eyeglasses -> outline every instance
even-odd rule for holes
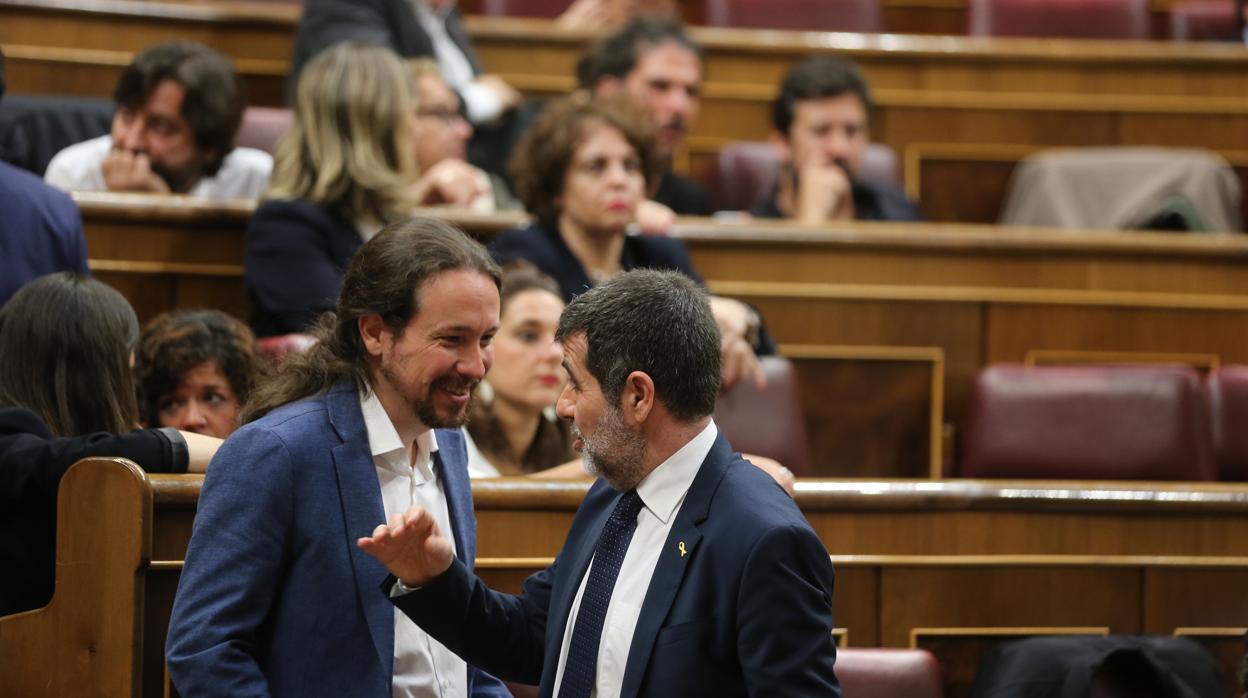
[[[466,121],[462,115],[457,110],[444,108],[421,108],[416,111],[417,116],[422,117],[427,117],[435,120],[445,127],[450,127]]]

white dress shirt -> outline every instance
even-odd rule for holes
[[[469,121],[474,124],[490,122],[499,117],[503,110],[503,104],[497,95],[489,89],[474,82],[476,76],[470,62],[465,54],[449,35],[446,28],[446,15],[453,10],[453,3],[449,3],[440,10],[434,10],[423,0],[411,0],[418,21],[430,39],[441,74],[446,84],[463,98]]]
[[[187,192],[187,196],[216,199],[259,198],[267,188],[273,164],[272,157],[267,153],[251,148],[235,147],[224,159],[216,175],[203,177]],[[49,163],[44,178],[47,183],[67,192],[108,192],[101,165],[113,148],[111,136],[105,135],[69,146],[57,153]]]
[[[644,478],[636,489],[644,505],[638,515],[638,523],[620,568],[605,617],[598,655],[593,695],[599,698],[616,698],[620,695],[629,652],[643,602],[663,547],[689,488],[717,438],[717,428],[712,420],[701,432]],[[578,611],[592,565],[592,561],[581,582],[565,626],[556,676],[554,697],[558,695]]]
[[[381,491],[386,519],[417,504],[429,510],[454,549],[454,541],[445,494],[438,474],[433,471],[432,453],[438,450],[435,433],[429,428],[419,434],[411,446],[403,442],[375,392],[360,396],[360,406]],[[392,682],[393,698],[410,698],[436,696],[443,698],[468,698],[467,671],[465,662],[431,637],[399,610],[394,608],[394,664]]]

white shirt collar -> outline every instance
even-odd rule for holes
[[[407,466],[412,463],[412,455],[408,445],[404,444],[390,418],[375,391],[369,389],[360,393],[360,406],[367,433],[371,454],[375,458],[381,457],[393,465]],[[426,429],[416,436],[417,460],[412,466],[423,473],[426,479],[432,479],[432,454],[438,450],[437,440],[433,429]]]
[[[718,430],[712,419],[708,421],[707,427],[657,467],[638,484],[636,490],[646,508],[665,524],[682,501],[717,438]]]

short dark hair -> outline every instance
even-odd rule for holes
[[[39,415],[54,436],[67,437],[97,432],[123,433],[138,427],[135,391],[129,363],[131,350],[138,336],[138,323],[133,309],[119,292],[94,279],[68,271],[37,278],[23,286],[0,311],[0,405],[23,407]]]
[[[655,383],[656,396],[677,419],[688,422],[713,414],[721,383],[720,335],[705,291],[689,278],[675,271],[633,270],[615,277],[576,297],[563,312],[555,338],[562,342],[574,335],[585,335],[587,369],[598,382],[609,403],[617,406],[628,376],[633,370],[646,373]]]
[[[146,427],[160,427],[160,401],[175,392],[187,372],[205,363],[214,363],[228,381],[237,400],[243,404],[265,370],[265,365],[250,329],[239,320],[217,310],[193,310],[164,313],[155,318],[143,329],[136,351],[134,371],[138,390],[140,419]]]
[[[161,81],[169,78],[182,86],[185,92],[180,113],[189,123],[195,136],[197,146],[204,151],[215,151],[215,156],[205,162],[204,174],[210,176],[217,174],[225,157],[233,149],[233,141],[241,121],[244,105],[234,68],[228,58],[206,46],[188,41],[170,41],[156,44],[140,52],[120,76],[113,95],[116,104],[131,109],[141,109]]]
[[[874,106],[866,80],[852,61],[836,56],[819,55],[806,58],[791,67],[781,84],[778,96],[773,103],[772,114],[773,125],[780,134],[787,136],[795,115],[796,103],[800,101],[837,97],[847,93],[857,95],[869,115]]]
[[[318,341],[306,352],[294,355],[285,361],[276,377],[258,386],[243,408],[240,422],[250,422],[284,404],[325,392],[341,381],[351,379],[360,391],[369,386],[369,356],[358,329],[359,319],[372,314],[379,315],[387,327],[397,335],[420,310],[420,290],[424,283],[442,271],[473,270],[490,277],[498,287],[502,272],[484,247],[447,222],[428,218],[413,218],[390,224],[360,248],[348,263],[335,311],[323,314],[313,332]]]
[[[642,16],[632,20],[618,31],[590,47],[577,63],[576,74],[580,87],[592,91],[603,77],[625,78],[632,71],[643,54],[664,43],[674,43],[697,56],[700,62],[704,62],[704,53],[701,47],[689,37],[680,23],[674,19],[652,16]]]
[[[594,100],[582,93],[576,93],[547,106],[517,144],[509,164],[517,196],[527,210],[544,224],[549,225],[556,221],[561,211],[558,201],[562,195],[567,171],[578,147],[587,136],[591,126],[606,125],[617,129],[637,153],[648,192],[657,184],[665,164],[659,153],[653,122],[625,99]]]

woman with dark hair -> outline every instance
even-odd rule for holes
[[[475,477],[531,474],[563,464],[578,458],[572,449],[569,424],[554,415],[554,407],[565,382],[561,348],[555,341],[555,332],[564,304],[556,281],[521,262],[504,270],[500,293],[500,325],[493,342],[494,362],[486,380],[477,387],[466,428],[469,474]],[[570,475],[581,474],[577,467]]]
[[[165,429],[135,430],[139,422],[130,362],[139,327],[132,308],[117,291],[91,278],[61,272],[32,281],[16,293],[0,311],[0,459],[0,570],[0,616],[46,605],[52,596],[54,577],[56,502],[59,480],[70,466],[82,458],[101,456],[128,457],[150,472],[202,472],[221,441],[217,439]]]
[[[579,93],[548,106],[525,135],[512,157],[511,168],[518,196],[536,220],[532,226],[499,235],[490,248],[501,263],[524,259],[558,282],[565,301],[613,275],[635,268],[673,269],[701,282],[682,241],[666,237],[625,235],[662,171],[652,122],[622,102],[593,100]],[[760,322],[756,313],[742,302],[712,296],[712,308],[723,339],[723,370],[725,387],[749,376],[761,384],[762,372],[752,345],[769,352],[770,340],[759,341]]]
[[[258,351],[254,337],[245,324],[219,311],[198,310],[165,313],[152,320],[143,331],[136,351],[135,374],[138,385],[139,410],[142,423],[148,427],[169,427],[224,439],[238,427],[240,408],[263,373],[265,365]]]

